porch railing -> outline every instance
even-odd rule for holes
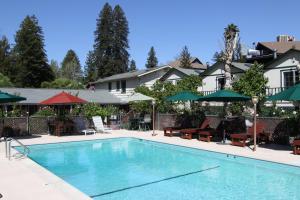
[[[278,93],[283,91],[289,87],[275,87],[273,88],[266,88],[266,95],[269,96],[274,95]],[[208,91],[200,91],[204,96],[208,95],[217,91],[218,90],[212,90]]]

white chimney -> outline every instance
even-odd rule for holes
[[[294,36],[286,35],[281,35],[277,36],[277,42],[291,42],[295,41],[295,37]]]
[[[274,49],[273,54],[273,59],[277,59],[277,49]]]

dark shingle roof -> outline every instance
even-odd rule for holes
[[[190,60],[192,68],[201,69],[206,69],[207,67],[206,65],[202,65],[204,64],[196,57],[192,57]],[[180,67],[181,63],[180,65],[180,60],[176,60],[169,63],[169,65],[173,67]]]
[[[119,98],[105,90],[94,90],[96,91],[89,90],[85,90],[63,89],[57,89],[27,88],[0,88],[1,91],[22,96],[27,98],[27,100],[19,102],[21,104],[38,104],[42,101],[47,99],[63,91],[70,93],[73,95],[77,95],[81,98],[90,102],[93,102],[101,104],[124,104],[124,102]]]
[[[300,41],[290,41],[288,42],[260,42],[259,41],[258,46],[261,45],[273,51],[276,49],[277,51],[277,53],[282,54],[286,52],[291,49],[293,49],[300,50]]]
[[[192,69],[177,67],[175,67],[173,68],[187,75],[198,75],[205,70],[201,69]]]
[[[92,84],[97,83],[101,83],[111,81],[118,80],[127,79],[135,77],[142,76],[144,74],[153,72],[159,70],[167,68],[167,67],[170,68],[170,66],[166,65],[165,66],[157,67],[149,69],[136,70],[134,71],[118,74],[113,75],[108,77],[103,78],[91,83]]]
[[[249,69],[249,67],[253,64],[249,63],[246,63],[232,62],[232,67],[234,67],[243,71],[245,71]],[[224,63],[222,63],[218,62],[214,64],[202,73],[201,76],[205,76],[207,75],[219,66],[221,65],[223,70],[224,68]]]

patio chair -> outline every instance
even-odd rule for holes
[[[292,145],[293,147],[293,153],[296,155],[300,155],[300,139],[296,140],[295,139]]]
[[[152,120],[151,119],[151,115],[149,114],[145,114],[143,118],[139,123],[139,130],[150,130],[150,125]]]
[[[104,125],[101,116],[93,116],[92,119],[94,126],[95,130],[98,132],[105,133],[112,130],[110,127]]]

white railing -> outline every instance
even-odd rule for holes
[[[11,150],[12,148],[11,143],[14,142],[18,144],[23,148],[23,152],[19,152],[21,155],[22,153],[22,155],[27,157],[30,152],[30,149],[25,145],[18,140],[13,138],[7,138],[5,139],[5,143],[6,159],[7,157],[10,161],[11,157]]]

